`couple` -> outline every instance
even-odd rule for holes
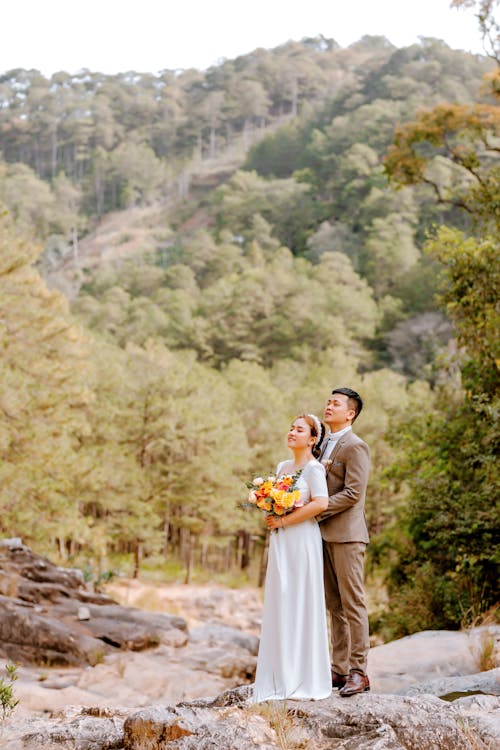
[[[253,701],[296,699],[321,699],[330,696],[332,688],[339,688],[343,698],[370,689],[366,673],[369,644],[368,618],[364,600],[363,563],[368,534],[364,515],[365,495],[370,463],[368,447],[350,428],[363,407],[358,393],[348,388],[333,389],[324,411],[324,419],[331,431],[325,438],[325,427],[315,415],[307,414],[295,418],[288,433],[288,445],[295,457],[278,465],[277,476],[294,474],[301,470],[296,485],[304,505],[283,516],[266,516],[266,523],[271,533],[265,588],[264,611],[256,675],[253,691]],[[332,667],[330,663],[325,602],[331,618]]]

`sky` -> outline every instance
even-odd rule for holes
[[[450,9],[450,0],[245,0],[119,0],[87,0],[83,4],[65,0],[12,0],[2,7],[2,32],[0,44],[0,73],[16,68],[35,68],[47,76],[62,70],[74,74],[83,68],[109,74],[132,70],[155,73],[165,69],[195,68],[203,70],[223,60],[246,54],[259,47],[272,48],[289,41],[321,35],[334,39],[344,48],[365,34],[386,36],[395,46],[402,47],[418,42],[419,36],[441,38],[452,48],[483,53],[476,19],[471,10]]]

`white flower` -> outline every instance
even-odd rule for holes
[[[271,476],[268,476],[267,481],[273,482],[274,483],[276,479],[277,478],[273,475],[269,475]]]
[[[254,486],[258,487],[264,483],[264,479],[262,477],[258,477],[254,479],[252,483]]]
[[[258,499],[256,494],[255,491],[251,490],[249,493],[248,498],[248,502],[253,503],[251,504],[256,504]]]

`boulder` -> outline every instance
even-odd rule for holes
[[[46,717],[8,719],[3,726],[3,750],[171,750],[268,750],[297,747],[317,750],[469,750],[499,747],[488,725],[470,721],[470,706],[462,711],[449,703],[429,695],[407,696],[361,694],[345,700],[336,695],[321,701],[293,701],[250,704],[248,686],[226,692],[215,698],[182,703],[170,706],[154,705],[143,709],[67,707]],[[490,707],[477,714],[483,718],[494,715]]]
[[[235,645],[248,651],[253,655],[257,656],[259,645],[259,637],[245,633],[238,629],[212,623],[208,623],[200,627],[191,629],[189,635],[191,642],[205,642],[210,645],[229,643]]]
[[[89,588],[79,570],[58,567],[45,558],[34,553],[17,538],[0,542],[0,656],[22,664],[34,663],[50,665],[94,665],[114,650],[141,650],[164,644],[180,647],[187,643],[187,624],[183,618],[160,613],[148,613],[135,608],[122,606],[106,595]]]
[[[445,677],[427,682],[419,683],[406,688],[398,692],[405,695],[432,694],[446,700],[454,700],[466,695],[478,694],[500,696],[500,667],[487,671],[473,674]]]
[[[500,747],[500,697],[491,695],[476,694],[456,699],[453,705],[465,716],[469,726],[472,726],[481,737],[486,744],[488,748],[495,748]]]
[[[50,717],[40,717],[17,720],[15,731],[12,727],[12,720],[8,721],[2,736],[2,750],[123,750],[123,729],[126,713],[116,709],[109,711],[105,709],[97,709],[68,706],[62,711],[53,713]]]
[[[101,660],[106,648],[103,642],[72,629],[58,620],[38,613],[21,601],[1,596],[0,601],[0,655],[17,663],[42,663],[48,665],[76,665],[85,663],[93,665]]]
[[[341,748],[347,750],[468,750],[483,742],[479,729],[468,726],[462,714],[448,703],[432,696],[409,697],[365,694],[342,700],[337,694],[323,701],[292,701],[269,704],[251,705],[247,699],[248,690],[238,691],[228,691],[213,701],[185,703],[169,708],[154,707],[134,713],[127,718],[124,725],[124,746],[126,750],[159,750],[167,738],[169,748],[187,750],[210,747],[226,750],[251,750],[258,744],[254,733],[256,717],[264,718],[268,724],[267,730],[259,729],[261,747],[275,747],[292,746],[316,748]],[[280,739],[270,731],[274,726],[281,734]]]
[[[442,677],[472,675],[478,672],[479,656],[485,636],[485,628],[479,627],[464,631],[423,631],[371,648],[368,657],[368,672],[371,678],[372,690],[385,693],[401,693],[417,684],[426,684]],[[487,636],[500,642],[500,625],[488,626]]]

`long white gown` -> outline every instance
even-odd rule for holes
[[[322,540],[318,522],[313,518],[271,533],[265,585],[264,609],[255,682],[253,688],[253,702],[292,699],[324,699],[331,694],[332,689],[323,576]],[[304,468],[297,482],[302,501],[307,502],[313,497],[324,497],[328,495],[324,467],[313,458]],[[286,461],[278,464],[277,475],[293,474],[293,461]]]

